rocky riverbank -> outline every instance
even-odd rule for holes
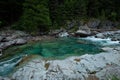
[[[47,61],[43,59],[37,59],[33,60],[28,63],[23,67],[22,67],[15,72],[12,76],[13,79],[18,80],[104,80],[109,79],[114,75],[120,78],[120,47],[113,48],[108,47],[102,48],[107,51],[99,54],[93,55],[88,55],[88,54],[81,56],[70,57],[66,59],[62,60],[49,60]]]
[[[111,80],[112,76],[117,76],[115,77],[120,78],[120,49],[119,45],[118,47],[104,47],[103,50],[107,51],[99,54],[93,55],[88,55],[88,54],[81,56],[75,56],[67,58],[63,60],[46,60],[38,58],[33,60],[29,62],[24,66],[18,69],[11,77],[11,79],[10,78],[6,78],[0,77],[1,80],[3,79],[5,80],[105,80],[109,79]]]
[[[29,62],[24,66],[20,68],[15,72],[10,76],[12,77],[6,78],[0,77],[0,80],[4,79],[5,80],[104,80],[109,79],[113,76],[115,75],[116,77],[120,78],[120,46],[110,46],[106,47],[103,47],[103,50],[107,51],[98,54],[92,55],[86,53],[85,55],[81,56],[75,56],[67,58],[63,60],[45,60],[41,58],[38,58],[33,60]],[[26,33],[19,31],[6,31],[2,32],[1,31],[0,40],[0,47],[1,51],[8,48],[9,47],[15,45],[19,45],[28,43],[32,41],[37,41],[50,39],[54,39],[54,37],[49,37],[45,36],[39,37],[41,36],[33,37],[31,36]],[[120,41],[120,31],[110,31],[108,32],[100,33],[95,35],[95,37],[100,38],[107,39],[105,38],[110,38],[115,41]]]
[[[4,31],[0,31],[0,56],[4,55],[4,50],[10,47],[18,45],[23,45],[27,43],[38,41],[49,40],[54,39],[54,37],[50,36],[31,36],[31,35],[26,33],[22,31],[10,30],[2,30]]]

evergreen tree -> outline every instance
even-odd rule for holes
[[[49,0],[25,0],[24,4],[23,2],[23,7],[24,11],[22,17],[21,15],[21,19],[19,23],[20,27],[18,28],[25,30],[30,31],[28,32],[32,32],[35,31],[33,32],[40,30],[38,31],[43,31],[47,29],[49,25],[51,25],[50,17],[49,16],[48,1]]]
[[[115,20],[120,20],[120,0],[0,0],[0,25],[2,26],[14,24],[16,21],[17,23],[17,25],[13,28],[24,30],[31,32],[40,31],[40,32],[44,31],[49,30],[51,23],[52,25],[51,29],[52,28],[55,28],[52,26],[57,26],[57,28],[59,28],[58,26],[64,26],[66,22],[66,21],[71,20],[76,20],[84,18],[92,18],[107,19],[117,21]]]

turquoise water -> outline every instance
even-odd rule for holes
[[[43,43],[41,43],[41,47],[42,47],[40,55],[42,55],[44,57],[64,57],[68,55],[79,55],[88,54],[92,54],[99,53],[101,50],[99,46],[87,43],[82,41],[78,39],[70,38],[63,38],[55,41],[49,42],[50,41]]]
[[[78,55],[89,54],[93,54],[101,52],[100,46],[92,44],[88,42],[82,41],[78,39],[74,38],[61,38],[56,40],[50,41],[46,41],[34,43],[34,44],[23,47],[20,49],[19,48],[17,54],[20,53],[24,54],[22,55],[27,54],[29,54],[27,55],[32,54],[34,54],[32,55],[36,54],[45,58],[59,58],[63,57],[63,58],[67,56],[74,55]]]
[[[1,62],[0,63],[0,76],[5,76],[10,73],[14,70],[15,65],[17,65],[17,62],[18,64],[21,59],[21,56],[17,56],[19,57],[15,57],[11,59]]]
[[[63,59],[69,56],[79,56],[85,54],[94,54],[98,53],[102,51],[100,48],[100,46],[92,44],[83,40],[83,41],[79,39],[73,38],[62,38],[54,40],[50,41],[46,41],[38,42],[32,44],[28,44],[23,46],[16,46],[11,48],[5,51],[8,52],[10,52],[8,53],[12,55],[10,56],[9,57],[5,59],[0,62],[0,76],[4,76],[10,73],[15,67],[19,62],[22,57],[26,55],[28,55],[28,56],[32,54],[33,55],[39,55],[40,57],[54,59]]]

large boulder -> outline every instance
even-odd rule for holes
[[[91,34],[87,33],[88,32],[83,30],[79,30],[77,31],[76,31],[75,35],[78,36],[82,37],[86,37],[90,35]]]
[[[28,43],[27,42],[27,38],[30,36],[24,32],[20,31],[10,30],[4,30],[6,31],[1,31],[0,34],[0,49],[5,49],[15,44],[17,45],[22,44]]]
[[[20,38],[22,39],[16,39],[14,40],[16,45],[21,45],[27,43],[27,40]]]
[[[5,49],[9,47],[10,47],[10,46],[15,44],[15,41],[8,41],[10,42],[6,42],[0,43],[0,49]]]
[[[85,26],[81,26],[78,28],[80,29],[75,32],[75,36],[86,37],[91,35],[90,27],[89,29],[87,25],[83,25]]]
[[[57,35],[60,37],[68,37],[69,36],[68,32],[62,32]]]
[[[104,34],[100,33],[99,33],[94,36],[97,38],[103,38],[101,39],[105,38]]]

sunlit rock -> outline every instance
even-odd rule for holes
[[[103,80],[106,80],[106,75],[103,74],[109,74],[109,69],[111,72],[111,67],[112,65],[116,65],[120,66],[119,63],[120,65],[120,56],[119,52],[115,51],[110,51],[112,52],[106,52],[94,55],[89,55],[87,54],[82,56],[70,57],[66,59],[62,60],[51,60],[47,61],[40,59],[31,61],[23,67],[18,70],[14,73],[12,77],[13,79],[22,80],[27,80],[25,79],[34,80],[39,80],[39,79],[43,80],[47,79],[48,80],[69,80],[67,79],[86,80],[89,76],[90,78],[89,74],[93,74],[96,75],[96,78],[102,79],[102,77],[105,76]],[[115,70],[117,71],[116,75],[119,75],[119,71]],[[108,69],[107,73],[106,70],[104,73],[104,69],[108,68],[106,69]],[[49,65],[47,66],[47,70],[45,65],[48,64],[49,62]],[[113,67],[112,69],[114,70]],[[101,76],[102,74],[103,76]]]
[[[75,32],[75,36],[86,37],[91,35],[91,32],[87,25],[83,25],[85,26],[81,26],[78,28],[80,29]]]
[[[27,43],[27,40],[23,39],[16,39],[14,40],[16,45],[19,45]]]
[[[57,35],[60,37],[68,37],[69,36],[68,32],[62,32]]]

